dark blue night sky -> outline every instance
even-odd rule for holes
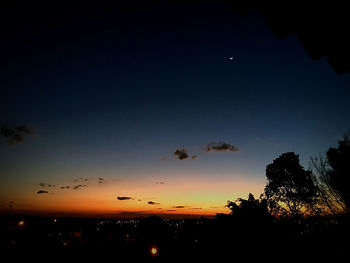
[[[41,181],[63,181],[80,174],[91,176],[102,176],[107,180],[117,177],[127,184],[128,180],[143,182],[159,179],[170,181],[181,178],[191,184],[191,178],[224,181],[239,178],[265,186],[265,166],[284,152],[293,151],[299,154],[303,165],[307,167],[309,158],[324,152],[348,131],[350,120],[350,74],[336,74],[325,59],[312,61],[294,34],[278,41],[258,11],[252,10],[242,16],[237,16],[223,4],[192,5],[179,2],[175,5],[124,7],[117,11],[91,17],[83,12],[76,14],[69,13],[58,22],[48,14],[35,19],[28,15],[14,23],[2,53],[5,62],[1,71],[1,123],[31,125],[35,130],[35,134],[26,138],[24,142],[9,146],[3,140],[0,152],[3,182],[1,200],[4,204],[24,183],[33,187]],[[237,152],[207,154],[201,148],[213,141],[227,142],[240,148]],[[200,157],[196,159],[177,160],[172,154],[181,147],[186,147],[189,153]],[[47,19],[47,23],[40,23],[40,19]],[[240,192],[248,193],[250,189],[244,189]],[[59,17],[58,10],[52,16]]]

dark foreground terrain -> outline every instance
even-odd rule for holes
[[[200,262],[206,260],[224,262],[267,260],[274,262],[282,262],[286,260],[302,261],[307,260],[317,261],[326,259],[335,262],[343,261],[349,257],[349,215],[345,215],[331,218],[287,219],[243,217],[241,218],[228,215],[219,215],[213,219],[200,219],[168,220],[157,217],[152,217],[137,219],[102,219],[80,218],[56,218],[24,216],[1,217],[1,248],[3,257],[7,257],[6,262],[16,262],[16,260],[33,260],[43,262],[57,261],[66,262],[84,262],[88,261],[105,262],[133,262],[137,261],[174,262]]]

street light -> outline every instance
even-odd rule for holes
[[[152,256],[156,256],[158,253],[158,249],[156,247],[152,247],[150,251]]]

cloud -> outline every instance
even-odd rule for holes
[[[148,204],[151,205],[158,205],[161,204],[153,201],[149,201]]]
[[[21,142],[25,139],[24,138],[21,134],[15,134],[11,136],[8,140],[8,144],[11,145],[15,144],[16,143]]]
[[[197,155],[193,155],[191,156],[192,160],[198,159],[200,157]]]
[[[214,141],[205,146],[204,149],[207,152],[213,151],[216,152],[225,152],[227,151],[234,152],[238,151],[238,148],[236,146],[223,142],[216,142]]]
[[[15,134],[15,130],[11,128],[4,126],[6,125],[1,125],[0,128],[0,134],[5,137],[10,137],[14,135]]]
[[[181,209],[187,207],[185,206],[182,205],[178,206],[174,206],[173,208]]]
[[[83,188],[83,187],[87,187],[87,185],[82,185],[81,184],[73,186],[73,190],[77,190]]]
[[[186,148],[182,147],[181,149],[177,149],[174,153],[174,156],[180,160],[183,160],[188,158],[189,156],[187,152],[188,150]]]
[[[36,193],[39,194],[46,194],[49,192],[44,190],[40,190]]]
[[[98,179],[98,183],[100,184],[105,183],[105,182],[104,178],[100,177]]]
[[[20,132],[28,134],[32,134],[33,132],[32,128],[29,128],[31,127],[24,125],[20,125],[22,126],[16,126],[15,129],[17,132]]]
[[[75,181],[73,181],[74,183],[81,182],[87,182],[88,180],[88,178],[80,177],[77,178],[73,180]]]
[[[171,210],[167,210],[165,211],[172,212],[176,211],[178,210],[169,209]]]
[[[191,208],[194,210],[201,210],[203,208]]]
[[[165,182],[161,181],[157,182],[155,183],[157,184],[165,184]]]
[[[124,196],[118,196],[117,199],[122,201],[125,200],[130,200],[133,198]]]
[[[167,156],[165,156],[160,159],[164,160],[168,160],[170,158]]]
[[[39,186],[44,188],[47,187],[55,187],[55,185],[51,184],[41,183],[43,182],[39,183]]]
[[[7,124],[2,124],[4,125],[0,125],[0,135],[1,135],[6,138],[9,145],[15,144],[16,143],[21,142],[24,140],[24,136],[27,135],[32,134],[34,133],[32,129],[28,126],[24,125],[16,126],[14,127]]]
[[[71,189],[76,190],[87,187],[87,185],[78,184],[80,185],[68,186],[70,185],[65,186],[61,186],[60,189]]]

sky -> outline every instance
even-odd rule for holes
[[[7,212],[12,199],[13,210],[34,213],[150,214],[197,214],[210,215],[229,212],[225,202],[253,193],[257,198],[263,192],[266,181],[264,168],[282,153],[293,151],[298,154],[302,165],[307,169],[309,158],[323,154],[349,130],[350,74],[336,74],[325,58],[312,62],[295,35],[278,40],[259,12],[254,9],[238,17],[222,2],[194,4],[178,1],[165,3],[157,1],[146,4],[134,4],[116,5],[111,8],[79,5],[70,7],[24,6],[13,8],[4,35],[6,40],[1,46],[1,71],[0,124],[11,126],[26,125],[33,130],[33,134],[26,136],[23,142],[8,145],[5,138],[0,138],[0,210]]]

